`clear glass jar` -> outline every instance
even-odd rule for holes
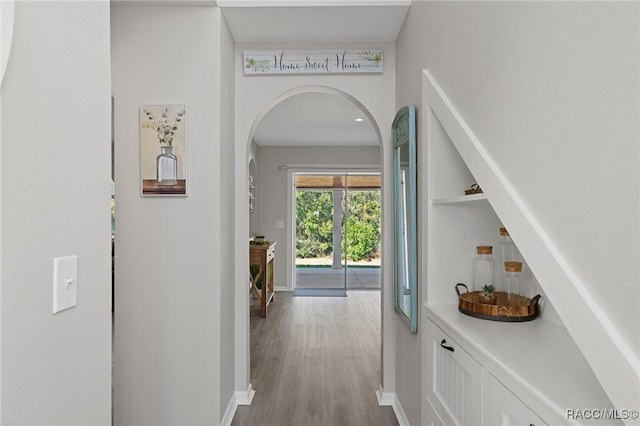
[[[499,261],[498,266],[500,271],[500,275],[497,280],[497,287],[499,290],[507,292],[506,281],[506,270],[504,266],[506,262],[523,262],[523,259],[517,247],[510,236],[506,228],[502,227],[499,230]]]
[[[523,284],[522,275],[522,262],[505,262],[504,265],[505,273],[504,277],[505,283],[505,291],[507,294],[507,299],[510,303],[520,299],[516,296],[522,296],[525,291],[522,285]]]
[[[482,291],[482,288],[486,285],[494,285],[494,269],[493,246],[478,246],[476,249],[476,256],[474,259],[473,267],[474,273],[474,291]]]
[[[157,181],[158,185],[166,185],[168,186],[177,184],[177,157],[172,152],[172,146],[164,145],[161,148],[161,154],[157,156]]]
[[[522,262],[523,260],[521,255],[518,249],[513,241],[510,236],[506,228],[502,227],[499,230],[500,238],[499,236],[500,250],[500,265],[504,265],[506,261],[507,262]],[[502,267],[502,275],[506,274],[506,270]]]

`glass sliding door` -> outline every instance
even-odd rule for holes
[[[317,289],[341,291],[344,296],[347,289],[380,289],[380,173],[369,174],[344,172],[338,173],[319,173],[298,173],[294,175],[295,189],[295,248],[294,289]]]
[[[340,252],[334,251],[334,195],[332,190],[326,188],[310,189],[296,189],[296,198],[295,275],[295,288],[316,289],[327,289],[342,288],[341,269],[341,264],[338,259],[337,268],[334,260],[337,254],[339,260]]]

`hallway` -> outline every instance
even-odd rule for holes
[[[260,318],[258,312],[251,314],[251,383],[256,392],[252,405],[238,407],[232,425],[306,425],[351,425],[356,426],[398,425],[392,407],[378,407],[375,392],[380,384],[380,291],[354,291],[347,298],[293,297],[287,292],[277,293],[267,318]]]

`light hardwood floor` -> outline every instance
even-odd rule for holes
[[[375,391],[379,388],[381,374],[380,291],[350,291],[348,297],[291,297],[290,293],[278,292],[266,318],[260,318],[257,312],[251,312],[251,382],[256,393],[251,406],[238,406],[232,426],[263,425],[320,426],[358,426],[399,425],[391,407],[378,407]]]

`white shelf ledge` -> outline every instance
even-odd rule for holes
[[[458,196],[446,197],[433,199],[432,202],[433,205],[445,205],[464,204],[468,204],[480,202],[486,202],[487,200],[486,196],[482,193],[477,194],[465,195]]]
[[[461,338],[459,344],[473,355],[475,353],[490,362],[491,368],[501,372],[517,383],[531,396],[557,417],[559,421],[569,422],[566,418],[566,410],[580,408],[613,408],[612,404],[582,354],[565,328],[542,318],[522,323],[501,322],[478,319],[460,313],[456,305],[424,304],[426,316],[446,332],[453,334],[452,339]],[[517,395],[527,403],[532,399]]]

